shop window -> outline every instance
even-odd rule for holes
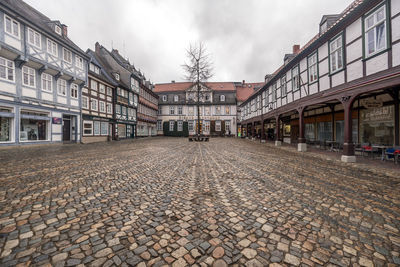
[[[204,121],[204,126],[203,130],[205,133],[209,133],[210,131],[210,121]]]
[[[328,121],[329,122],[319,122],[317,125],[318,140],[322,141],[327,140],[332,140],[332,123]]]
[[[215,131],[220,132],[221,130],[221,121],[216,121],[215,124]]]
[[[225,133],[230,134],[231,130],[231,126],[230,121],[225,121]]]
[[[194,121],[192,120],[188,122],[188,128],[189,132],[193,132],[194,130]]]
[[[109,123],[107,122],[101,122],[101,135],[108,135],[108,129]]]
[[[315,127],[313,123],[308,123],[310,124],[305,124],[305,136],[306,140],[315,140]]]
[[[1,108],[0,106],[0,142],[7,142],[12,141],[12,137],[13,119],[13,114],[11,109]]]
[[[85,136],[89,135],[93,135],[93,121],[83,121],[83,135]]]
[[[93,124],[93,134],[96,135],[100,135],[100,121],[94,121]]]
[[[178,121],[177,124],[177,131],[183,131],[183,121]]]
[[[126,125],[124,124],[118,124],[118,134],[119,138],[126,138]]]
[[[360,111],[360,135],[361,143],[379,144],[388,145],[393,145],[394,141],[394,106],[393,105],[389,106],[385,106],[377,108],[371,108]]]
[[[25,141],[48,140],[48,125],[49,119],[48,114],[28,111],[21,111],[20,130],[20,141]]]

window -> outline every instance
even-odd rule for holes
[[[205,133],[209,133],[210,131],[210,121],[206,120],[208,121],[204,121],[204,127],[203,132]]]
[[[225,115],[229,115],[230,113],[230,106],[225,106]]]
[[[120,75],[117,73],[115,73],[115,79],[119,81],[120,79]]]
[[[220,115],[221,113],[221,106],[215,106],[215,113],[216,115]]]
[[[205,96],[205,101],[209,101],[210,100],[210,96],[211,95],[207,94]]]
[[[98,101],[95,99],[91,99],[91,110],[97,111],[98,110],[97,105],[98,105]]]
[[[134,106],[137,106],[138,104],[138,96],[136,95],[135,94],[133,98],[134,100]]]
[[[68,49],[63,48],[63,59],[65,62],[72,63],[72,55],[71,51],[67,50]]]
[[[47,39],[47,52],[54,56],[58,56],[57,44],[53,41],[51,39]]]
[[[183,113],[183,107],[182,106],[178,106],[178,115],[182,115]]]
[[[20,120],[20,141],[31,141],[44,140],[48,140],[48,123],[50,119],[49,114],[43,113],[34,112],[26,110],[21,110],[20,115],[21,119]]]
[[[173,121],[169,121],[169,130],[170,132],[174,131],[174,126],[175,122]]]
[[[183,121],[178,121],[177,124],[177,131],[183,131]]]
[[[112,96],[112,88],[111,87],[107,87],[107,95]]]
[[[221,130],[221,121],[216,121],[215,124],[215,131],[220,132]]]
[[[165,95],[162,96],[162,101],[165,102],[167,101],[167,96]]]
[[[106,106],[106,111],[108,114],[112,114],[112,104],[111,103],[107,103]]]
[[[121,106],[120,105],[116,105],[116,106],[115,110],[116,114],[121,114]]]
[[[105,92],[105,85],[100,83],[99,84],[99,92],[104,94]]]
[[[71,89],[70,87],[71,94],[71,98],[75,98],[76,100],[78,97],[78,85],[76,84],[71,84]]]
[[[88,99],[89,100],[87,96],[82,96],[82,108],[87,109],[89,108],[89,103]]]
[[[223,102],[225,101],[225,95],[221,95],[220,97],[220,101]]]
[[[286,79],[286,75],[283,75],[285,76],[281,78],[281,95],[282,97],[287,95],[287,86]],[[267,101],[266,102],[267,104]]]
[[[82,58],[76,55],[75,58],[75,64],[77,68],[78,66],[78,68],[83,70],[84,67],[82,66],[84,65],[83,60]]]
[[[101,101],[99,101],[99,111],[101,112],[105,112],[105,102]]]
[[[383,5],[371,14],[364,19],[364,25],[365,33],[364,31],[365,47],[365,51],[367,57],[384,50],[387,48],[386,24],[386,7],[387,6]]]
[[[131,92],[129,92],[129,104],[132,105],[134,104],[134,100],[133,93]]]
[[[97,86],[97,81],[93,80],[90,80],[90,85],[91,89],[95,90],[96,92],[98,87]]]
[[[298,90],[300,88],[299,73],[299,67],[298,65],[296,66],[292,69],[292,89],[294,90]]]
[[[193,132],[194,130],[194,121],[192,120],[190,121],[188,121],[188,128],[189,132]]]
[[[194,107],[193,106],[189,106],[188,109],[188,115],[194,115]]]
[[[210,108],[211,107],[208,106],[204,107],[204,115],[208,116],[212,115],[210,113]]]
[[[83,133],[84,137],[86,135],[93,135],[93,121],[83,121]]]
[[[175,113],[175,107],[174,106],[170,106],[170,115],[174,115]]]
[[[225,121],[225,132],[228,134],[230,134],[231,130],[230,125],[230,121]]]
[[[277,99],[277,83],[274,83],[272,86],[272,101],[276,101]],[[258,106],[258,103],[257,104]]]
[[[108,122],[101,122],[101,135],[108,135],[108,127],[109,129],[108,125]]]
[[[14,36],[18,38],[20,37],[19,30],[19,22],[7,16],[5,16],[5,32]]]
[[[157,122],[157,131],[162,131],[162,122],[163,121],[159,120]]]
[[[341,70],[343,67],[343,40],[342,35],[341,35],[329,42],[330,58],[330,72],[332,73]]]
[[[0,115],[0,142],[7,142],[12,141],[13,118],[12,109],[0,107],[0,112],[4,114],[5,115]]]
[[[57,82],[57,91],[59,95],[65,96],[66,94],[67,83],[66,80],[60,79],[58,79]]]
[[[30,28],[28,28],[28,40],[29,44],[30,44],[39,48],[41,48],[41,35],[37,32]]]
[[[100,74],[100,70],[99,67],[98,67],[92,63],[90,63],[89,66],[89,70],[96,73],[96,74]]]
[[[313,83],[314,82],[318,79],[317,58],[317,53],[315,53],[309,57],[308,58],[308,69],[309,83]]]
[[[41,77],[42,81],[42,90],[50,92],[52,92],[52,85],[53,81],[52,76],[46,73],[42,73]]]
[[[174,102],[178,102],[179,100],[179,96],[178,95],[174,95]]]
[[[127,114],[127,108],[124,106],[122,106],[121,109],[122,115],[126,116]]]
[[[14,81],[14,62],[10,60],[0,57],[0,79],[12,81]]]
[[[35,70],[32,68],[25,66],[22,68],[23,78],[23,85],[31,87],[35,87]]]
[[[55,32],[60,35],[62,35],[61,27],[57,25],[55,25]]]
[[[93,124],[93,134],[96,135],[100,135],[100,121],[94,121]]]

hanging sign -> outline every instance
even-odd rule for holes
[[[52,124],[62,124],[62,118],[56,117],[52,117]]]
[[[363,103],[362,103],[364,107],[368,109],[373,108],[378,108],[383,106],[383,102],[381,100],[371,99],[367,99],[363,100]]]

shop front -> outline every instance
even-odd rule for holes
[[[116,137],[117,141],[119,139],[125,139],[134,138],[135,136],[136,125],[134,124],[129,124],[118,122],[116,125],[115,129]]]
[[[82,121],[83,127],[82,126],[83,130],[82,142],[84,143],[101,142],[111,140],[112,132],[112,126],[113,124],[111,120],[104,118],[85,115],[83,115],[83,123]]]
[[[395,141],[395,126],[394,105],[389,105],[380,107],[364,109],[360,111],[360,137],[361,143],[377,144],[390,146],[394,145]]]

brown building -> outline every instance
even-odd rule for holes
[[[144,76],[142,74],[142,78],[140,83],[139,102],[137,117],[138,118],[137,129],[137,137],[157,136],[157,132],[156,128],[158,107],[158,95],[153,92],[154,86],[150,82],[145,80]]]

